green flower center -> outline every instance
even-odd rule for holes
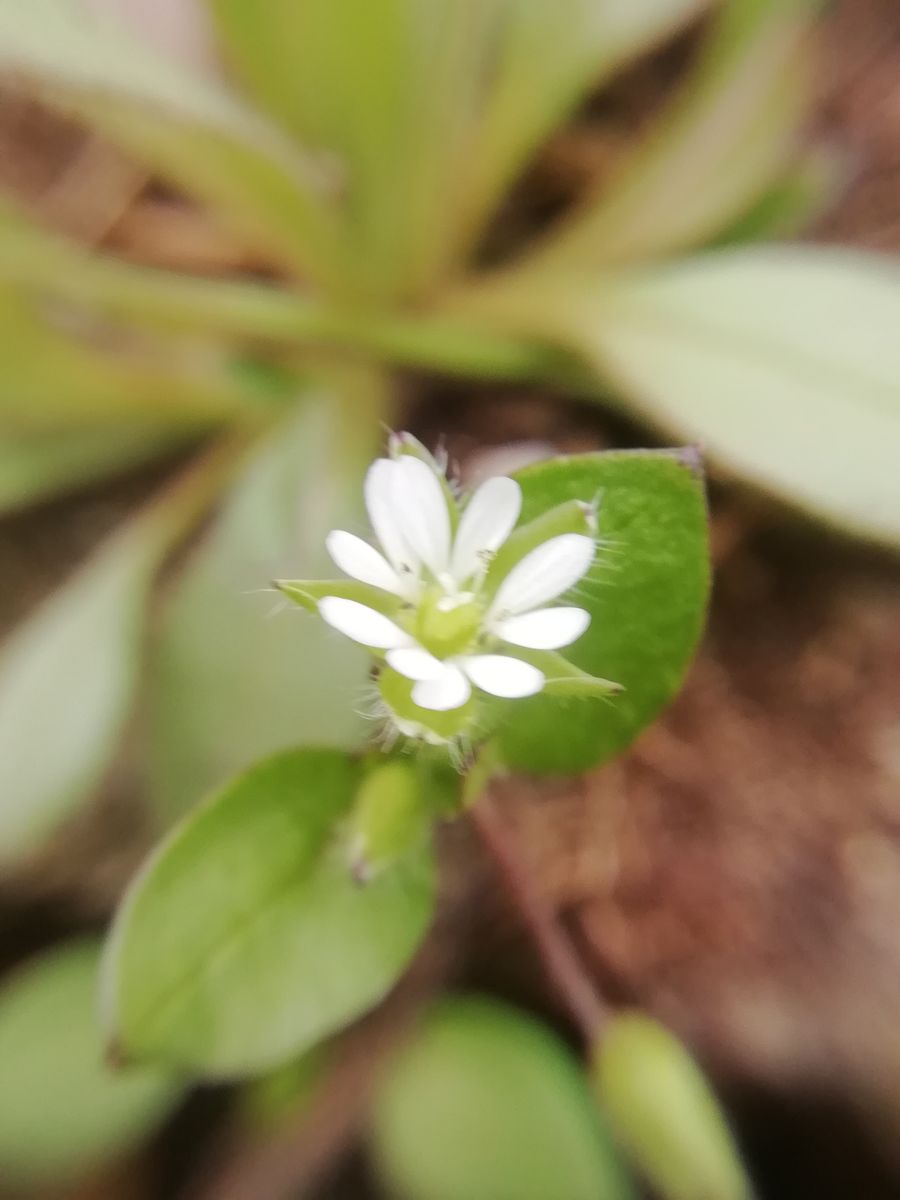
[[[428,588],[418,608],[415,627],[412,632],[422,646],[439,659],[445,659],[469,651],[475,642],[482,623],[483,613],[481,606],[467,598],[459,599],[448,597],[440,586],[434,585]]]

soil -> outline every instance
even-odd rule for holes
[[[575,938],[604,994],[613,1002],[646,1006],[685,1036],[726,1096],[764,1200],[885,1200],[900,1193],[900,1045],[896,1032],[900,977],[900,945],[895,933],[900,906],[900,576],[895,559],[852,545],[725,481],[711,480],[716,583],[708,633],[681,697],[623,760],[577,781],[509,781],[498,796],[542,887]],[[262,1172],[287,1160],[312,1197],[371,1195],[354,1136],[374,1054],[403,1028],[411,1000],[403,993],[347,1039],[342,1071],[318,1108],[312,1132],[294,1130],[273,1160],[234,1136],[226,1094],[200,1094],[149,1150],[68,1192],[69,1200],[207,1200],[254,1195]],[[1,179],[62,228],[143,261],[222,273],[259,268],[202,217],[91,137],[60,123],[18,98],[8,97],[0,112]],[[819,113],[815,130],[843,163],[843,192],[811,236],[893,252],[900,250],[900,14],[892,0],[844,0],[824,22]],[[78,926],[100,922],[147,840],[126,773],[99,809],[74,829],[82,840],[79,869],[53,847],[3,894],[0,910],[4,963]],[[455,829],[445,844],[445,914],[409,990],[418,998],[448,980],[513,996],[566,1026],[517,923],[464,829]],[[570,450],[647,442],[645,433],[545,392],[416,381],[409,425],[427,439],[445,438],[451,457],[475,471],[486,454],[515,442]],[[504,228],[511,241],[562,204],[589,171],[604,169],[668,87],[691,48],[690,38],[628,74],[611,96],[587,108],[541,157]],[[152,471],[0,523],[0,563],[7,581],[0,619],[9,623],[153,484]]]

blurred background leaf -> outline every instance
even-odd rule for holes
[[[642,414],[669,432],[702,441],[712,458],[736,474],[849,532],[894,546],[900,545],[900,485],[896,449],[900,435],[900,344],[894,334],[900,321],[900,275],[894,261],[856,251],[808,247],[721,250],[703,257],[585,287],[573,281],[572,290],[545,300],[555,328],[608,378],[614,380]]]
[[[568,1049],[536,1021],[501,1003],[476,996],[445,999],[428,1014],[389,1068],[374,1101],[372,1138],[376,1164],[393,1194],[404,1200],[629,1200],[636,1197],[597,1111],[592,1106],[587,1085]]]
[[[230,463],[230,450],[224,447],[196,465],[175,486],[120,529],[58,590],[13,631],[0,652],[0,862],[8,864],[36,847],[80,803],[90,797],[112,757],[130,713],[143,649],[143,628],[151,587],[162,558],[214,496]]]
[[[123,429],[79,429],[76,433],[55,431],[0,440],[0,513],[10,513],[38,501],[124,471],[134,465],[161,454],[179,443],[178,435],[158,428],[137,426]]]
[[[193,554],[169,595],[156,638],[149,697],[151,725],[150,763],[152,796],[166,818],[180,814],[211,788],[267,753],[306,741],[348,746],[360,743],[365,725],[359,714],[369,662],[366,653],[346,639],[324,635],[320,623],[285,605],[269,581],[282,575],[314,577],[334,573],[324,549],[325,536],[333,527],[361,528],[362,476],[382,440],[382,421],[390,410],[391,398],[379,377],[353,368],[331,373],[330,382],[310,383],[296,413],[275,427],[260,443],[204,541]]]
[[[105,19],[96,19],[69,0],[35,0],[24,6],[14,0],[0,0],[0,66],[38,89],[42,99],[99,130],[139,160],[185,188],[274,261],[303,276],[326,280],[333,274],[330,196],[333,182],[322,164],[216,82],[191,73]]]
[[[128,1059],[156,1060],[211,1076],[239,1076],[269,1070],[323,1039],[378,1002],[399,978],[428,928],[434,901],[434,872],[429,843],[423,840],[362,887],[351,872],[348,849],[341,834],[361,780],[358,765],[341,751],[301,749],[259,763],[184,819],[151,859],[130,890],[116,920],[104,962],[104,1018],[109,1037]]]
[[[528,265],[541,269],[585,268],[669,253],[705,241],[757,201],[786,167],[797,150],[800,128],[810,107],[809,45],[814,4],[808,0],[729,0],[714,23],[699,64],[688,75],[679,96],[617,174],[544,239],[529,258]]]
[[[616,1014],[602,1032],[595,1051],[593,1075],[598,1098],[619,1140],[640,1172],[652,1183],[662,1200],[752,1200],[753,1189],[745,1173],[727,1122],[703,1073],[677,1038],[651,1017],[636,1011]]]
[[[178,1081],[156,1069],[113,1070],[105,1062],[95,1013],[100,944],[87,938],[62,944],[28,961],[0,985],[0,1174],[4,1187],[30,1187],[65,1182],[109,1156],[128,1150],[134,1143],[150,1134],[179,1100],[183,1089]]]

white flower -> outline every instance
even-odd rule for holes
[[[595,557],[595,539],[583,533],[563,532],[528,550],[500,581],[488,578],[491,563],[516,526],[521,510],[521,488],[513,479],[498,476],[481,484],[461,511],[436,463],[408,452],[375,461],[365,481],[366,506],[380,550],[353,534],[337,529],[328,536],[327,548],[336,565],[350,577],[395,599],[392,617],[360,601],[337,595],[322,595],[317,607],[327,624],[382,656],[391,670],[413,682],[411,699],[420,709],[441,712],[458,709],[469,701],[473,687],[497,697],[519,699],[541,691],[546,674],[528,659],[527,651],[551,651],[571,644],[585,632],[591,618],[583,608],[569,606],[547,607],[585,576]],[[512,647],[526,651],[520,658]]]

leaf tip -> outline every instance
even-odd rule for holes
[[[699,480],[705,480],[705,471],[702,450],[698,444],[690,444],[685,446],[672,449],[670,453],[679,463],[685,467]]]

